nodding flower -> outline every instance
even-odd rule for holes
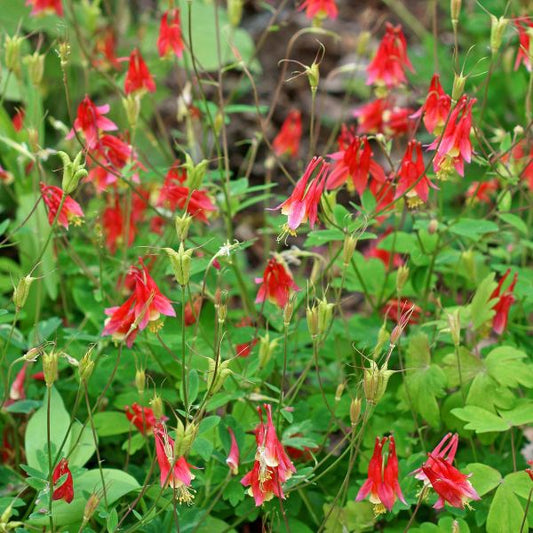
[[[298,155],[302,133],[301,112],[297,110],[291,110],[282,125],[279,132],[272,142],[272,146],[275,153],[279,156],[286,154],[294,158],[298,157]]]
[[[491,299],[498,299],[492,308],[495,312],[492,324],[492,328],[496,334],[501,335],[505,330],[507,326],[509,312],[512,305],[515,301],[515,298],[513,292],[517,281],[518,275],[516,272],[511,283],[503,292],[502,290],[503,284],[511,272],[509,268],[499,281],[498,285],[491,295]]]
[[[52,476],[52,481],[54,486],[59,479],[65,475],[67,476],[64,482],[60,486],[53,488],[52,499],[55,500],[64,500],[67,504],[72,502],[74,497],[73,478],[69,468],[67,459],[64,458],[59,461],[54,470]]]
[[[284,308],[288,302],[292,291],[299,291],[300,289],[294,281],[290,272],[283,261],[279,261],[274,257],[269,260],[266,267],[262,278],[256,278],[255,283],[261,283],[256,299],[256,303],[262,303],[267,299],[281,308]]]
[[[451,108],[451,97],[445,93],[440,82],[440,75],[434,74],[432,78],[425,102],[419,110],[410,117],[413,118],[418,118],[422,116],[424,124],[429,133],[440,134],[445,124]]]
[[[531,55],[531,35],[533,31],[533,20],[529,17],[518,17],[514,22],[516,28],[519,34],[519,46],[514,67],[515,70],[519,70],[518,69],[522,63],[528,72],[532,72]]]
[[[156,86],[151,74],[138,49],[134,49],[131,53],[129,60],[129,65],[126,77],[125,79],[124,90],[126,94],[137,93],[146,91],[151,92],[155,92]]]
[[[302,4],[300,5],[299,10],[306,10],[306,16],[311,19],[316,18],[314,17],[336,19],[338,15],[338,9],[336,5],[335,0],[304,0]]]
[[[283,446],[279,440],[272,419],[271,406],[267,404],[262,404],[268,418],[265,425],[261,406],[257,408],[260,418],[260,422],[255,430],[257,449],[252,470],[241,479],[242,485],[249,487],[248,492],[254,499],[257,507],[265,501],[269,501],[275,496],[281,499],[285,498],[281,484],[288,480],[296,470],[293,464],[286,453]]]
[[[239,461],[239,450],[235,435],[233,430],[228,426],[228,433],[230,434],[231,442],[230,451],[226,461],[232,475],[237,475],[238,471]]]
[[[159,34],[157,45],[160,58],[161,57],[168,57],[174,54],[179,58],[182,57],[185,46],[183,41],[180,20],[180,10],[176,8],[165,12],[161,18]]]
[[[31,6],[32,8],[31,15],[37,15],[41,14],[54,13],[59,16],[63,16],[62,0],[26,0],[26,6]]]
[[[48,209],[48,221],[52,225],[57,215],[57,222],[67,230],[71,221],[75,225],[81,224],[84,213],[80,205],[72,198],[64,193],[62,189],[56,186],[48,186],[41,182],[40,187],[42,197],[45,204]],[[60,207],[61,206],[61,211],[57,214]],[[63,204],[61,205],[63,199]]]

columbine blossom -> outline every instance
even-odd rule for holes
[[[141,434],[145,435],[152,434],[154,427],[158,421],[153,412],[152,408],[141,406],[135,402],[130,406],[125,406],[125,414],[128,419],[138,430]],[[167,421],[167,417],[163,417],[158,420],[162,422]]]
[[[514,275],[513,280],[509,286],[503,292],[502,288],[505,281],[511,272],[509,268],[499,281],[498,285],[491,295],[491,299],[498,299],[492,308],[495,312],[495,315],[493,319],[492,328],[496,334],[501,335],[507,326],[509,312],[512,305],[515,301],[515,298],[513,292],[517,281],[518,275],[516,272]]]
[[[359,134],[369,134],[382,133],[390,137],[407,133],[410,125],[409,117],[413,114],[413,109],[398,107],[390,98],[379,98],[359,107],[353,112],[353,116],[358,119],[358,128],[357,130]]]
[[[473,151],[470,139],[470,134],[472,126],[472,108],[477,99],[463,95],[451,112],[446,126],[442,134],[438,137],[429,145],[429,149],[437,151],[433,161],[433,166],[437,176],[443,178],[450,174],[455,169],[459,175],[464,176],[464,162],[470,163]]]
[[[401,25],[395,26],[387,22],[386,27],[386,32],[379,46],[374,58],[367,67],[367,85],[375,84],[379,87],[384,87],[390,89],[406,82],[405,67],[414,72],[413,67],[407,55],[407,46]]]
[[[191,504],[194,497],[189,489],[191,482],[195,477],[191,471],[191,465],[189,465],[183,456],[176,458],[174,455],[174,441],[168,434],[166,427],[163,423],[159,422],[154,425],[153,430],[155,439],[157,460],[160,470],[160,483],[163,488],[169,486],[173,488],[176,492],[177,498],[180,503],[184,503]]]
[[[9,396],[3,405],[4,408],[18,401],[26,398],[25,387],[26,372],[27,368],[27,363],[25,363],[19,371],[13,381],[9,390]]]
[[[160,24],[159,36],[157,43],[158,51],[160,57],[170,57],[173,53],[179,58],[181,58],[185,47],[182,38],[182,34],[180,20],[180,9],[173,9],[165,12],[162,16]]]
[[[105,238],[105,243],[111,254],[115,254],[118,246],[123,244],[124,238],[127,232],[127,245],[130,246],[132,244],[136,234],[136,228],[130,214],[130,221],[129,226],[126,231],[125,222],[125,218],[120,203],[119,198],[116,194],[114,198],[107,206],[104,210],[102,216],[102,225]]]
[[[296,110],[291,110],[282,125],[279,132],[272,142],[272,147],[275,153],[279,156],[286,154],[294,158],[298,156],[302,132],[301,113]]]
[[[126,94],[141,92],[146,91],[151,92],[155,92],[156,86],[147,66],[142,57],[138,49],[134,49],[131,53],[129,60],[129,66],[125,81],[124,90]]]
[[[230,451],[226,461],[232,475],[238,475],[239,457],[239,450],[238,446],[234,432],[231,427],[227,427],[229,435],[230,433],[231,442]]]
[[[288,480],[296,470],[278,438],[272,419],[271,406],[267,404],[262,404],[268,418],[265,425],[261,406],[257,409],[261,420],[255,431],[257,448],[253,469],[240,480],[243,485],[249,487],[248,492],[254,499],[257,507],[265,501],[269,501],[275,496],[284,500],[282,484]]]
[[[115,123],[103,115],[108,114],[110,107],[108,104],[100,106],[96,106],[87,95],[78,106],[77,116],[74,122],[73,128],[67,136],[67,139],[72,139],[76,133],[83,133],[85,137],[88,149],[93,149],[97,144],[101,132],[106,131],[114,131],[118,129]]]
[[[428,458],[424,464],[427,467],[432,467],[434,462],[434,458],[442,459],[451,464],[453,463],[457,450],[459,437],[457,433],[453,434],[450,432],[445,435],[439,443],[429,455]],[[429,480],[425,473],[421,467],[412,472],[416,479],[423,481],[427,484],[429,484]]]
[[[532,66],[530,58],[531,36],[531,32],[533,32],[533,21],[528,17],[522,17],[515,19],[514,23],[519,35],[519,46],[514,67],[515,71],[519,68],[520,64],[523,64],[528,72],[531,72]]]
[[[412,207],[428,202],[429,188],[434,186],[425,173],[425,165],[422,153],[421,143],[413,140],[409,142],[398,172],[395,199],[397,199],[405,194],[408,206]]]
[[[300,289],[295,283],[288,269],[285,264],[274,257],[269,260],[266,267],[262,278],[256,278],[255,283],[261,283],[256,299],[256,303],[261,303],[268,299],[268,300],[282,308],[288,303],[291,291],[299,291]]]
[[[326,186],[329,189],[337,188],[346,182],[349,190],[356,190],[360,196],[366,190],[368,181],[370,176],[382,184],[387,179],[384,170],[373,158],[373,154],[368,139],[365,137],[352,136],[348,144],[344,146],[337,152],[328,155],[333,159],[334,165],[332,170],[327,179]],[[342,134],[344,143],[348,138],[349,130],[345,130]]]
[[[304,0],[302,4],[300,5],[299,10],[306,10],[306,16],[311,19],[317,17],[324,18],[328,17],[332,19],[336,19],[338,14],[338,9],[336,5],[335,0]]]
[[[417,118],[423,116],[423,121],[425,126],[429,133],[433,133],[437,135],[441,133],[446,121],[451,108],[451,97],[445,93],[440,83],[440,78],[438,74],[434,74],[430,84],[429,90],[425,101],[421,108],[410,118]]]
[[[71,472],[69,468],[67,459],[63,458],[59,462],[55,468],[52,475],[52,480],[54,487],[52,495],[52,500],[64,500],[67,504],[72,502],[74,495],[73,480]],[[64,475],[67,476],[64,482],[59,486],[55,487],[56,482]]]
[[[287,215],[288,219],[284,231],[294,235],[296,230],[300,225],[308,220],[312,229],[317,221],[318,213],[318,207],[327,178],[329,169],[329,165],[320,157],[315,156],[308,165],[304,174],[297,183],[290,197],[275,208],[273,209],[281,209],[282,214]]]
[[[159,320],[161,315],[176,316],[170,302],[160,291],[140,257],[141,268],[132,266],[130,271],[135,281],[135,288],[133,294],[120,306],[105,309],[107,317],[102,335],[110,335],[117,341],[125,341],[128,347],[132,346],[138,332],[144,329],[150,324],[152,330],[156,331],[160,326]]]
[[[376,437],[375,445],[373,454],[368,466],[368,476],[358,493],[356,497],[356,501],[361,501],[370,494],[370,502],[374,504],[374,510],[375,514],[379,514],[384,513],[386,508],[390,513],[397,498],[404,503],[406,503],[401,490],[398,480],[398,461],[395,448],[395,444],[393,436],[381,438]],[[383,453],[383,448],[386,442],[388,442],[388,453],[386,463],[384,462]]]
[[[80,224],[84,214],[80,205],[73,199],[70,196],[66,195],[58,217],[57,222],[67,230],[71,222],[76,225]],[[63,197],[65,193],[61,188],[54,186],[48,186],[41,182],[40,187],[42,197],[48,209],[48,219],[51,226],[55,219]]]
[[[466,192],[466,197],[471,201],[475,201],[490,204],[491,202],[491,195],[498,191],[499,185],[498,179],[494,178],[483,182],[474,181],[469,187]]]
[[[37,15],[41,14],[54,13],[59,16],[63,16],[62,0],[26,0],[26,6],[31,6],[32,8],[31,15]]]
[[[258,342],[258,338],[254,338],[249,342],[237,344],[236,349],[236,355],[244,358],[249,356],[253,348]],[[238,328],[252,326],[252,319],[248,316],[243,316],[241,320],[234,326]]]

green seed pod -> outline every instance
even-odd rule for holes
[[[60,151],[56,153],[61,159],[63,163],[63,167],[62,188],[65,194],[70,194],[76,190],[81,179],[87,176],[88,173],[85,168],[85,163],[82,159],[84,154],[81,150],[76,156],[73,161],[70,158],[65,152]]]
[[[455,346],[459,346],[460,342],[461,333],[460,332],[461,329],[460,322],[459,310],[455,310],[454,312],[447,315],[447,318],[449,327],[453,342]]]
[[[227,8],[228,18],[232,27],[235,27],[239,26],[242,17],[243,5],[243,0],[227,0]]]
[[[90,348],[82,358],[79,363],[78,368],[79,377],[81,382],[87,382],[90,378],[93,372],[95,363],[92,359],[92,354],[93,348]]]
[[[135,384],[138,392],[141,396],[144,393],[145,389],[146,379],[146,375],[144,369],[138,369],[136,370],[135,379]]]
[[[24,306],[26,302],[29,295],[29,291],[32,283],[34,282],[36,278],[30,276],[26,276],[21,278],[18,283],[14,290],[13,297],[13,301],[17,310],[17,311],[21,310]]]
[[[343,256],[343,265],[346,269],[350,263],[352,257],[354,253],[357,243],[357,239],[352,235],[347,235],[344,240],[343,247],[342,258]]]
[[[503,17],[498,18],[491,14],[491,28],[490,41],[491,51],[492,55],[495,55],[501,47],[503,35],[508,24],[510,20]]]
[[[316,305],[311,306],[313,307],[306,307],[306,316],[308,329],[311,336],[314,341],[319,335],[318,314],[318,309]]]
[[[23,40],[21,36],[16,35],[12,37],[6,35],[5,44],[5,64],[7,69],[15,74],[19,78],[21,75],[21,48]]]
[[[51,388],[54,383],[58,377],[58,356],[57,351],[53,350],[49,353],[44,353],[42,359],[43,371],[45,379],[45,382],[48,388]]]
[[[24,58],[24,63],[27,65],[29,78],[32,84],[36,87],[40,86],[43,77],[44,71],[44,62],[45,56],[36,52],[32,53],[34,54],[29,55]]]
[[[186,428],[176,432],[176,438],[174,446],[174,457],[177,459],[188,454],[193,444],[198,432],[198,425],[194,423],[190,423],[185,427]],[[181,427],[182,429],[183,425],[180,421]]]
[[[135,129],[137,125],[140,112],[141,100],[139,94],[130,94],[123,98],[122,99],[122,104],[125,111],[128,122],[132,129]]]
[[[191,260],[193,249],[185,251],[183,242],[181,242],[177,252],[170,248],[164,248],[164,250],[167,254],[171,262],[171,264],[177,283],[181,286],[185,286],[189,282],[190,276]]]
[[[187,238],[188,234],[192,221],[192,217],[187,214],[183,214],[185,215],[175,217],[175,226],[177,235],[180,242],[184,242]]]
[[[375,406],[383,396],[386,390],[389,378],[393,373],[393,371],[387,370],[387,366],[386,364],[379,368],[377,364],[373,361],[370,362],[370,367],[364,370],[363,382],[363,386],[366,402]]]
[[[358,423],[360,418],[362,406],[362,402],[360,398],[356,397],[356,398],[352,399],[350,406],[350,419],[352,427],[355,427]]]
[[[332,321],[334,304],[330,303],[329,304],[325,298],[323,300],[319,300],[318,307],[318,330],[320,337],[326,334],[329,328]]]
[[[396,289],[398,293],[401,293],[409,277],[409,267],[405,266],[406,265],[401,265],[398,269],[396,279]]]
[[[154,394],[154,396],[150,402],[154,416],[156,420],[160,420],[163,416],[164,414],[163,403],[161,398],[158,394]]]

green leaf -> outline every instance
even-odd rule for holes
[[[503,221],[512,226],[525,236],[527,237],[528,233],[527,225],[521,218],[516,215],[509,213],[499,213],[498,216]]]
[[[460,419],[466,422],[465,429],[473,430],[478,433],[507,431],[510,427],[508,423],[496,414],[476,406],[469,405],[465,407],[453,409],[451,413]]]
[[[453,352],[447,355],[443,359],[443,369],[446,374],[448,381],[448,385],[451,387],[458,387],[461,383],[466,384],[473,380],[480,372],[484,371],[484,365],[482,359],[478,358],[468,350],[461,346],[458,351],[458,356]],[[459,373],[459,367],[460,369],[460,376]]]
[[[510,487],[504,482],[500,486],[496,492],[490,507],[487,519],[487,533],[519,532],[524,515],[524,509]],[[530,530],[526,519],[524,531]]]
[[[345,236],[341,230],[335,229],[328,229],[324,230],[320,230],[314,231],[309,232],[304,246],[307,248],[317,246],[321,246],[328,243],[335,241],[343,241]]]
[[[485,373],[480,373],[474,379],[469,389],[466,401],[467,405],[472,405],[484,408],[496,413],[496,408],[511,408],[515,400],[514,394],[509,389],[498,384],[492,377]]]
[[[219,424],[221,419],[219,416],[214,415],[205,418],[202,420],[199,426],[198,433],[200,434],[208,431],[214,428]]]
[[[484,235],[490,233],[496,232],[500,229],[496,223],[482,219],[476,219],[462,218],[456,223],[449,227],[449,232],[463,237],[467,237],[475,240]]]
[[[213,452],[214,447],[212,442],[208,439],[201,437],[196,438],[192,447],[192,451],[197,453],[200,457],[206,461],[210,459]]]
[[[69,464],[72,466],[83,467],[96,451],[96,447],[91,429],[88,423],[85,427],[78,421],[74,421],[71,429],[70,442]]]
[[[21,400],[14,403],[6,407],[3,407],[4,410],[11,413],[16,413],[27,414],[31,412],[41,406],[41,402],[33,400]]]
[[[447,382],[445,372],[437,365],[431,363],[431,358],[428,337],[424,334],[420,334],[415,336],[411,337],[407,351],[406,358],[406,368],[405,385],[414,409],[433,427],[438,427],[440,423],[440,412],[437,400],[445,394],[445,387]]]
[[[469,307],[471,319],[474,329],[477,329],[490,320],[491,320],[495,313],[491,306],[495,303],[491,300],[491,296],[498,284],[494,281],[494,273],[491,273],[480,283]]]
[[[490,466],[480,463],[471,463],[463,470],[468,474],[472,474],[470,481],[480,496],[482,496],[491,491],[501,483],[502,479],[500,472]]]
[[[199,378],[198,373],[196,369],[192,369],[188,374],[188,396],[189,402],[193,403],[196,399],[198,395],[199,389]]]
[[[532,487],[532,483],[531,479],[526,471],[521,471],[508,474],[504,480],[504,484],[514,492],[518,496],[527,500],[529,496],[529,493]]]
[[[26,461],[29,466],[39,470],[48,472],[47,460],[42,465],[39,457],[44,455],[48,457],[47,434],[47,396],[42,405],[29,420],[25,434],[25,443]],[[59,393],[53,386],[52,388],[47,390],[46,395],[50,394],[50,440],[52,444],[53,453],[56,454],[67,435],[70,423],[70,416],[65,408],[63,401]],[[70,441],[71,435],[67,436],[64,447],[62,451],[62,455],[66,456],[70,446]]]
[[[523,361],[528,359],[526,353],[509,346],[501,346],[492,350],[487,356],[485,362],[489,375],[500,384],[508,387],[515,388],[521,385],[529,388],[533,388],[533,366]]]
[[[127,433],[133,429],[134,427],[123,412],[110,411],[106,412],[100,412],[95,414],[93,418],[93,422],[97,433],[99,437],[105,437]]]
[[[517,406],[510,410],[500,410],[499,413],[502,418],[511,426],[518,426],[533,423],[533,400],[524,399]]]

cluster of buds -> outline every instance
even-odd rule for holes
[[[370,360],[370,366],[364,370],[363,379],[363,388],[366,400],[368,404],[375,405],[378,403],[383,396],[386,390],[390,376],[395,372],[391,370],[388,370],[386,361],[381,367],[375,362]]]

